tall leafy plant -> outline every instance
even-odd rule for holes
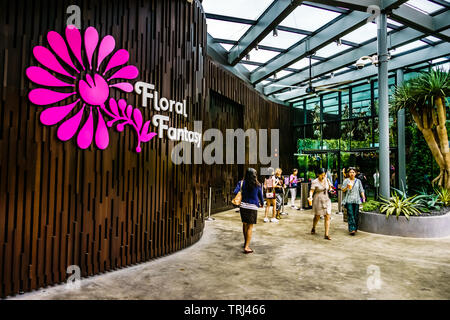
[[[446,113],[447,104],[446,97],[450,95],[450,73],[441,69],[434,69],[421,74],[417,77],[407,81],[396,88],[393,101],[395,109],[405,108],[409,111],[422,134],[434,158],[440,169],[440,173],[432,182],[433,185],[437,185],[446,189],[450,189],[450,157],[449,140],[446,125]]]

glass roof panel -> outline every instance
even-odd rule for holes
[[[227,51],[230,51],[232,47],[233,49],[234,45],[233,45],[221,43],[220,45]]]
[[[207,32],[214,38],[226,39],[231,40],[235,40],[235,41],[239,40],[250,27],[250,25],[241,24],[232,22],[229,22],[211,19],[207,19]]]
[[[306,6],[301,5],[295,9],[292,13],[281,22],[280,25],[300,29],[310,31],[315,31],[321,27],[334,19],[340,15],[339,13],[329,11],[312,7]]]
[[[280,79],[288,75],[290,75],[294,72],[283,70],[276,73],[277,80],[278,79]]]
[[[290,47],[301,40],[307,36],[298,34],[295,33],[282,31],[278,30],[278,36],[274,37],[272,32],[267,35],[258,45],[262,45],[274,47],[282,49],[286,49]]]
[[[271,51],[259,49],[259,50],[252,49],[249,54],[250,58],[249,60],[252,61],[256,62],[265,63],[267,62],[279,54],[278,52]]]
[[[290,65],[289,64],[289,68],[299,69],[303,69],[309,67],[309,58],[305,58]],[[314,65],[314,60],[312,64]]]
[[[251,65],[243,63],[239,63],[242,65],[246,68],[251,72],[252,72],[260,66]]]
[[[430,1],[424,0],[411,0],[405,3],[407,5],[428,14],[435,12],[444,8],[444,7]]]
[[[206,13],[210,13],[215,14],[235,17],[245,19],[257,20],[260,16],[269,6],[274,0],[229,0],[224,1],[218,0],[203,0],[202,5]]]
[[[377,36],[377,25],[374,23],[367,23],[358,29],[344,36],[342,39],[348,41],[354,42],[359,44],[371,39],[376,38]]]
[[[388,18],[387,21],[389,23],[396,26],[401,27],[404,25],[398,22]]]
[[[350,48],[350,46],[342,44],[343,45],[338,45],[335,43],[331,43],[316,52],[316,54],[317,56],[327,58],[332,56],[336,54],[346,50]]]
[[[442,41],[442,40],[438,38],[433,36],[428,36],[430,37],[426,37],[426,39],[431,41],[434,42],[438,42]]]
[[[428,45],[419,40],[413,42],[397,48],[392,52],[394,56],[404,52],[415,49]]]

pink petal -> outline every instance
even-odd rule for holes
[[[106,57],[114,50],[115,46],[115,41],[113,37],[109,35],[106,35],[102,40],[100,44],[98,56],[97,68],[97,72],[98,71],[101,64],[105,57]]]
[[[71,104],[64,106],[60,106],[48,108],[41,113],[40,118],[42,124],[47,125],[53,125],[59,122],[69,114],[78,103],[80,100],[79,98],[78,100]]]
[[[69,53],[66,44],[64,40],[60,34],[54,31],[50,31],[47,35],[47,39],[50,45],[50,46],[57,55],[66,63],[70,66],[78,73],[79,73],[78,69],[75,67],[69,55]]]
[[[147,142],[151,140],[151,139],[157,135],[156,133],[150,132],[152,133],[145,134],[142,136],[141,137],[141,141],[143,142]]]
[[[123,78],[124,79],[134,79],[138,76],[139,72],[137,68],[135,66],[131,65],[130,65],[120,69],[110,77],[107,81],[109,81],[113,79]]]
[[[100,108],[97,108],[98,112],[98,124],[95,136],[95,141],[98,148],[103,150],[106,149],[109,144],[109,136],[108,132],[103,116],[100,111]]]
[[[68,26],[66,29],[65,34],[66,34],[66,38],[73,53],[83,68],[84,71],[86,69],[85,68],[83,64],[81,53],[81,35],[79,30],[75,27]]]
[[[146,121],[144,124],[143,129],[142,127],[141,135],[144,135],[148,133],[148,129],[150,124],[150,121]]]
[[[50,51],[50,50],[44,47],[40,46],[36,46],[33,50],[33,53],[38,62],[39,62],[43,65],[51,70],[75,79],[75,77],[69,74],[61,65]]]
[[[133,110],[133,114],[135,122],[135,123],[138,129],[137,131],[141,131],[140,130],[142,126],[142,120],[143,120],[141,111],[137,108]]]
[[[39,67],[38,67],[33,66],[26,69],[26,74],[29,79],[35,83],[40,85],[56,87],[67,87],[69,86],[74,87],[74,84],[70,84],[62,81],[58,79],[46,70]]]
[[[128,51],[124,49],[120,49],[114,54],[107,65],[107,66],[103,74],[103,75],[108,71],[111,69],[123,64],[127,63],[129,59],[129,55]]]
[[[88,119],[78,134],[77,141],[78,145],[81,149],[85,149],[89,147],[91,145],[93,137],[93,132],[94,130],[93,125],[93,121],[92,108],[90,108],[90,113]]]
[[[114,87],[119,89],[125,92],[129,92],[128,93],[132,92],[134,88],[133,87],[131,84],[127,83],[118,83],[116,84],[110,85],[110,87]]]
[[[85,39],[85,47],[88,60],[90,69],[92,69],[92,57],[98,43],[99,37],[97,30],[93,27],[89,27],[85,32],[84,41]]]
[[[83,114],[84,110],[84,106],[83,104],[83,108],[80,109],[77,114],[64,122],[59,126],[57,133],[58,138],[63,141],[66,141],[72,138],[76,132],[80,124]]]
[[[111,98],[109,102],[110,108],[114,115],[119,116],[119,113],[116,101],[115,100]]]
[[[77,93],[75,92],[70,93],[66,93],[56,92],[51,90],[39,88],[37,89],[33,89],[29,94],[29,100],[33,103],[37,105],[47,105],[55,103],[65,99]]]
[[[125,109],[127,106],[126,101],[124,99],[120,99],[118,105],[119,103],[119,107],[123,114],[124,116]]]

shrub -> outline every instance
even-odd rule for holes
[[[370,200],[362,204],[362,211],[367,212],[372,212],[377,211],[380,207],[381,203],[378,201],[372,200]]]

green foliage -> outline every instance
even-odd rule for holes
[[[440,210],[441,206],[440,207],[441,202],[439,200],[439,196],[435,194],[431,194],[424,193],[420,194],[416,197],[417,202],[421,205],[422,209],[420,209],[424,212],[428,212],[431,210]]]
[[[381,203],[378,201],[370,200],[362,204],[362,211],[367,212],[372,212],[377,211],[380,207]]]
[[[450,206],[450,190],[446,189],[441,187],[440,189],[436,189],[435,192],[439,202],[443,205],[443,206],[448,207]]]
[[[413,92],[415,98],[420,102],[426,101],[426,102],[430,101],[431,105],[434,105],[434,99],[437,97],[446,97],[450,96],[450,73],[442,69],[437,68],[421,74],[420,76],[411,80],[411,85]]]
[[[306,155],[300,155],[302,156],[298,156],[297,161],[298,159],[299,171],[299,172],[303,172],[307,170],[308,166],[308,156]]]
[[[408,184],[410,190],[417,192],[424,188],[429,193],[433,192],[431,181],[434,174],[431,170],[431,164],[435,161],[422,134],[416,125],[406,127],[405,131],[407,151],[406,149],[408,162],[406,160],[407,185]]]
[[[324,139],[323,142],[323,146],[326,146],[327,148],[328,149],[335,150],[339,149],[339,139]]]
[[[307,175],[307,179],[312,179],[312,180],[316,178],[316,174],[314,172],[310,171],[308,171]]]
[[[387,199],[381,198],[382,202],[380,209],[381,212],[386,214],[386,219],[388,219],[390,215],[395,215],[398,219],[401,215],[405,216],[408,221],[410,216],[414,215],[418,216],[421,215],[421,204],[416,201],[416,195],[411,197],[407,198],[396,193],[391,193],[391,199]]]

